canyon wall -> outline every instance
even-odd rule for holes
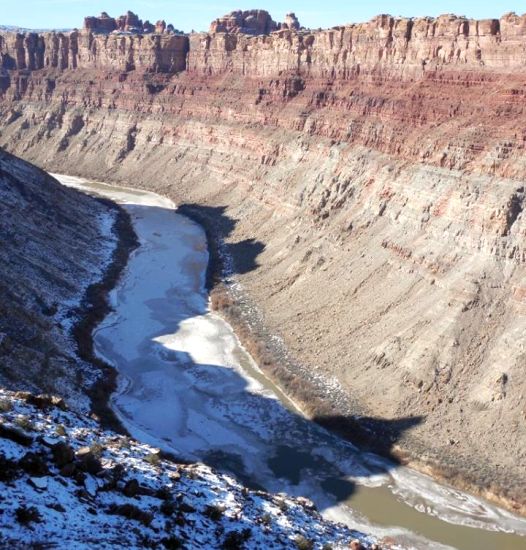
[[[165,72],[194,71],[210,74],[228,71],[254,76],[277,76],[283,71],[292,71],[314,77],[331,78],[353,78],[362,71],[378,73],[395,72],[406,78],[421,77],[423,73],[452,66],[466,70],[524,70],[526,66],[524,58],[526,26],[526,17],[508,13],[500,19],[474,20],[448,15],[432,18],[407,19],[381,15],[366,23],[349,25],[318,31],[281,28],[271,20],[263,19],[259,28],[254,22],[254,35],[242,32],[252,32],[252,27],[238,27],[227,18],[219,19],[212,24],[212,30],[232,31],[177,35],[161,32],[144,34],[114,33],[94,33],[89,28],[69,33],[4,33],[0,38],[0,52],[3,69],[14,70],[52,68],[106,68],[127,70],[140,69]],[[281,26],[293,27],[290,22]]]
[[[526,17],[507,15],[500,19],[476,21],[450,16],[410,20],[381,16],[368,23],[315,32],[282,30],[267,35],[249,36],[237,33],[193,34],[187,37],[96,35],[84,31],[63,35],[1,35],[2,68],[0,145],[47,168],[156,190],[202,210],[222,233],[246,301],[307,374],[325,384],[335,417],[356,415],[388,419],[419,417],[423,421],[401,437],[399,444],[409,457],[454,478],[458,474],[485,493],[524,513],[526,488],[526,347],[526,272],[525,161]],[[33,51],[27,41],[46,46]],[[344,392],[345,406],[334,397]]]
[[[166,72],[176,72],[185,69],[188,46],[188,38],[182,35],[156,33],[143,35],[95,34],[88,31],[74,31],[70,33],[51,33],[35,34],[3,33],[0,37],[0,56],[2,68],[6,70],[31,71],[43,69],[112,69],[118,71],[142,70]]]

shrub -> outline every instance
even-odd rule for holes
[[[59,425],[56,425],[55,432],[57,436],[66,436],[67,434],[65,427],[61,424],[57,424]]]
[[[41,522],[41,516],[37,508],[33,506],[30,507],[22,506],[17,508],[15,512],[16,518],[19,523],[23,525],[27,525],[32,522],[37,522],[35,523]]]
[[[170,516],[174,514],[176,510],[176,506],[174,502],[169,500],[167,500],[162,503],[160,507],[160,511],[166,516]]]
[[[2,454],[0,454],[0,481],[10,481],[14,479],[18,476],[18,466],[16,461],[7,458]]]
[[[160,462],[160,457],[159,453],[150,453],[144,457],[144,460],[154,466],[158,465]]]
[[[182,543],[178,538],[174,536],[170,536],[161,540],[161,542],[166,549],[171,550],[177,550],[184,547]]]
[[[13,406],[12,402],[8,399],[6,399],[2,398],[1,400],[0,398],[0,412],[5,413],[9,412],[12,410]]]
[[[35,431],[35,426],[29,417],[24,415],[19,415],[16,419],[15,421],[17,425],[21,428],[26,431]]]
[[[91,452],[94,457],[99,458],[103,455],[102,454],[106,448],[104,444],[100,442],[94,442],[90,447]]]
[[[250,529],[248,527],[242,531],[232,531],[227,534],[223,543],[222,548],[226,550],[239,550],[243,548],[246,541],[251,537],[252,533]]]
[[[285,513],[288,511],[288,506],[286,502],[282,500],[277,501],[277,505],[282,512]]]
[[[207,505],[204,511],[204,514],[212,520],[215,521],[219,521],[222,517],[225,510],[222,506],[214,505]]]
[[[272,518],[270,514],[269,513],[265,513],[261,518],[261,523],[266,526],[270,525],[272,520]]]
[[[128,519],[135,520],[141,522],[144,526],[149,526],[149,525],[153,519],[153,515],[150,513],[142,510],[135,506],[131,504],[123,504],[119,505],[114,503],[109,506],[108,511],[109,514],[122,516]]]

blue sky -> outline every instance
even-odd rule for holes
[[[34,28],[60,28],[81,27],[84,15],[98,15],[103,9],[113,16],[120,15],[128,9],[153,22],[162,18],[183,30],[206,30],[210,21],[219,16],[235,9],[259,8],[268,10],[276,21],[281,21],[287,12],[294,11],[304,26],[315,28],[320,27],[324,28],[344,23],[364,21],[379,13],[409,16],[430,15],[434,16],[444,13],[454,13],[475,18],[486,18],[497,17],[512,10],[522,14],[526,9],[525,1],[505,0],[499,2],[483,0],[400,0],[396,2],[380,0],[359,1],[347,0],[210,0],[54,0],[0,0],[0,24]]]

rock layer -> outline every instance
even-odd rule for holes
[[[258,305],[267,328],[282,339],[297,362],[349,396],[347,413],[393,419],[412,415],[426,418],[399,443],[411,456],[451,476],[459,475],[489,494],[502,496],[508,505],[524,511],[526,488],[526,381],[524,376],[526,320],[524,182],[526,177],[524,96],[526,92],[525,17],[506,15],[500,19],[476,21],[449,15],[436,18],[404,19],[381,15],[370,22],[317,32],[282,30],[258,37],[233,32],[172,37],[107,36],[88,34],[2,35],[1,144],[46,167],[156,189],[180,201],[207,205],[211,216],[221,219],[247,301]],[[260,244],[254,270],[243,268],[255,238]],[[334,404],[334,415],[343,414],[339,404]]]

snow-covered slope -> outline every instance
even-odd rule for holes
[[[117,241],[112,231],[117,211],[101,201],[62,186],[45,172],[0,150],[0,354],[1,360],[0,383],[12,389],[25,389],[58,393],[80,408],[87,408],[88,402],[81,390],[90,385],[95,374],[93,367],[88,367],[74,355],[76,346],[71,336],[71,329],[79,314],[78,309],[89,285],[99,280],[110,262]]]
[[[100,428],[97,423],[67,409],[61,400],[0,390],[0,546],[6,548],[32,548],[42,544],[46,547],[86,549],[90,548],[257,548],[261,549],[282,548],[368,548],[374,543],[371,539],[344,526],[325,521],[309,501],[248,490],[228,476],[218,474],[202,464],[180,464],[160,456],[157,450]]]

